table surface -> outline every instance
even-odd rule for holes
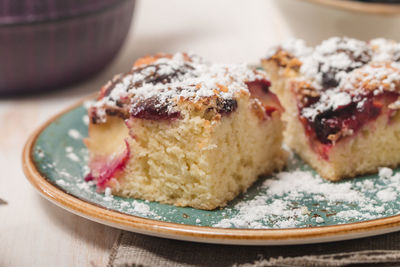
[[[44,94],[18,98],[0,98],[0,169],[4,172],[0,179],[0,197],[9,203],[0,207],[0,266],[106,266],[111,246],[118,235],[119,230],[90,221],[70,213],[52,204],[40,196],[24,177],[21,165],[21,156],[23,145],[30,134],[53,114],[57,113],[88,94],[96,91],[114,74],[127,70],[135,59],[140,56],[157,52],[193,51],[211,60],[219,62],[249,62],[256,63],[265,53],[268,47],[289,38],[291,34],[283,19],[280,11],[272,0],[242,1],[218,0],[187,1],[171,0],[167,1],[148,0],[138,2],[131,30],[124,46],[118,56],[108,68],[94,78],[79,85]]]

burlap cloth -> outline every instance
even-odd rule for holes
[[[337,242],[307,245],[285,246],[237,246],[219,245],[195,243],[151,237],[123,231],[115,243],[110,254],[108,266],[163,266],[168,267],[185,266],[400,266],[400,232],[367,238]]]

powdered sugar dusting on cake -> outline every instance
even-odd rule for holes
[[[177,53],[170,57],[165,56],[148,65],[140,65],[135,67],[126,75],[119,76],[113,81],[108,84],[107,93],[104,97],[92,105],[95,109],[97,116],[104,121],[106,113],[105,108],[110,107],[121,108],[126,104],[131,111],[141,107],[145,101],[152,101],[152,105],[157,109],[167,108],[168,113],[176,112],[177,108],[177,102],[183,99],[195,102],[206,97],[217,96],[222,99],[233,99],[236,93],[242,90],[248,90],[247,86],[245,82],[260,79],[265,79],[265,73],[251,69],[247,65],[243,64],[230,65],[224,64],[210,64],[203,61],[200,57],[183,53]]]
[[[350,94],[346,92],[343,92],[337,89],[334,90],[329,90],[322,94],[320,100],[314,104],[309,107],[302,109],[302,115],[310,120],[314,120],[317,115],[330,109],[334,110],[342,106],[348,105],[353,100]]]
[[[369,62],[371,58],[371,52],[369,47],[366,42],[344,37],[345,38],[334,37],[324,41],[318,46],[314,50],[311,54],[301,57],[300,59],[303,63],[300,69],[300,72],[307,77],[316,81],[320,86],[316,89],[322,89],[328,87],[336,87],[339,82],[346,76],[346,73]]]
[[[373,61],[379,62],[385,62],[395,60],[393,61],[398,61],[400,58],[400,44],[392,40],[388,40],[383,38],[377,38],[376,39],[372,39],[369,43],[372,48],[374,51],[373,57]]]
[[[373,39],[367,42],[345,37],[333,37],[324,41],[313,49],[306,46],[303,40],[290,40],[275,48],[269,50],[267,58],[272,56],[278,49],[283,49],[299,59],[302,63],[300,69],[300,73],[309,79],[316,82],[315,89],[326,89],[326,83],[328,83],[328,87],[336,87],[342,79],[353,74],[347,74],[355,69],[359,68],[370,62],[396,62],[400,60],[400,44],[394,41],[381,38]],[[329,80],[333,81],[334,86],[329,86]]]
[[[400,58],[400,44],[393,41],[380,38],[367,42],[345,37],[332,37],[314,48],[310,53],[300,53],[297,51],[304,51],[305,47],[304,43],[299,41],[292,41],[287,44],[283,44],[281,48],[295,56],[300,60],[301,66],[299,71],[300,77],[296,79],[298,84],[306,83],[311,87],[309,90],[313,91],[314,100],[307,104],[307,99],[308,95],[302,95],[302,90],[299,96],[306,100],[300,102],[300,111],[301,115],[310,121],[314,121],[317,115],[328,111],[332,111],[355,102],[358,110],[362,110],[369,93],[372,91],[374,96],[381,94],[386,91],[394,92],[400,91],[400,64],[397,62]],[[389,108],[398,109],[400,104],[393,104]]]
[[[272,47],[267,51],[266,58],[269,58],[273,56],[277,51],[281,49],[288,52],[294,56],[298,58],[303,57],[309,55],[312,51],[311,47],[307,47],[305,41],[300,39],[290,39],[280,44],[282,45]]]
[[[352,91],[358,90],[364,93],[370,91],[374,91],[374,96],[385,91],[395,91],[399,90],[400,80],[400,71],[398,63],[374,63],[372,64],[366,65],[361,68],[355,70],[346,77],[341,83],[339,87],[343,90]]]

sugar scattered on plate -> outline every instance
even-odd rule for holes
[[[383,168],[379,168],[379,172],[378,174],[381,179],[384,178],[390,178],[393,174],[393,170],[389,168],[385,167],[381,167]]]
[[[133,212],[138,213],[142,215],[147,216],[151,214],[153,214],[150,210],[150,209],[149,205],[146,204],[135,200],[131,203],[132,209],[133,207]]]
[[[265,180],[261,186],[260,192],[252,199],[241,201],[233,207],[227,210],[231,218],[225,218],[214,224],[213,227],[232,228],[291,228],[303,225],[310,220],[310,216],[315,217],[315,222],[322,225],[326,220],[321,216],[310,211],[304,206],[297,206],[293,204],[308,197],[312,196],[311,202],[316,203],[324,203],[333,210],[326,213],[330,216],[336,216],[336,219],[344,222],[348,222],[352,220],[364,220],[375,219],[386,212],[386,205],[390,204],[397,199],[397,192],[400,191],[400,173],[394,175],[392,169],[388,168],[380,168],[379,173],[379,179],[376,179],[375,183],[369,179],[363,179],[357,182],[355,187],[354,182],[348,182],[333,183],[323,180],[319,175],[315,175],[310,171],[297,170],[289,172],[281,172],[276,174],[273,178]],[[376,194],[379,201],[370,198],[368,194]],[[335,210],[339,206],[340,211],[336,213]]]
[[[83,121],[85,125],[89,125],[89,116],[88,115],[84,115],[82,118],[82,122]]]
[[[121,208],[125,208],[130,206],[130,203],[126,201],[122,201],[120,205]]]
[[[78,162],[80,161],[80,158],[74,153],[70,152],[66,154],[66,155],[69,159],[73,161]]]
[[[397,197],[397,192],[393,191],[393,189],[391,188],[387,188],[382,190],[377,193],[377,196],[381,201],[386,202],[391,201],[395,201]]]
[[[44,158],[45,155],[43,151],[38,147],[36,150],[36,153],[39,158]]]
[[[106,201],[112,201],[113,199],[112,191],[110,187],[106,187],[104,192],[104,196],[105,195],[103,199]]]
[[[56,184],[60,186],[66,186],[67,185],[65,181],[61,179],[57,179],[59,180],[56,180]]]
[[[70,129],[68,132],[68,134],[71,138],[76,139],[81,139],[82,137],[80,133],[75,129]]]

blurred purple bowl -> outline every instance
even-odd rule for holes
[[[17,0],[0,0],[0,95],[15,95],[21,93],[30,93],[59,88],[86,79],[102,70],[113,58],[118,52],[124,41],[129,29],[135,4],[135,0]]]

